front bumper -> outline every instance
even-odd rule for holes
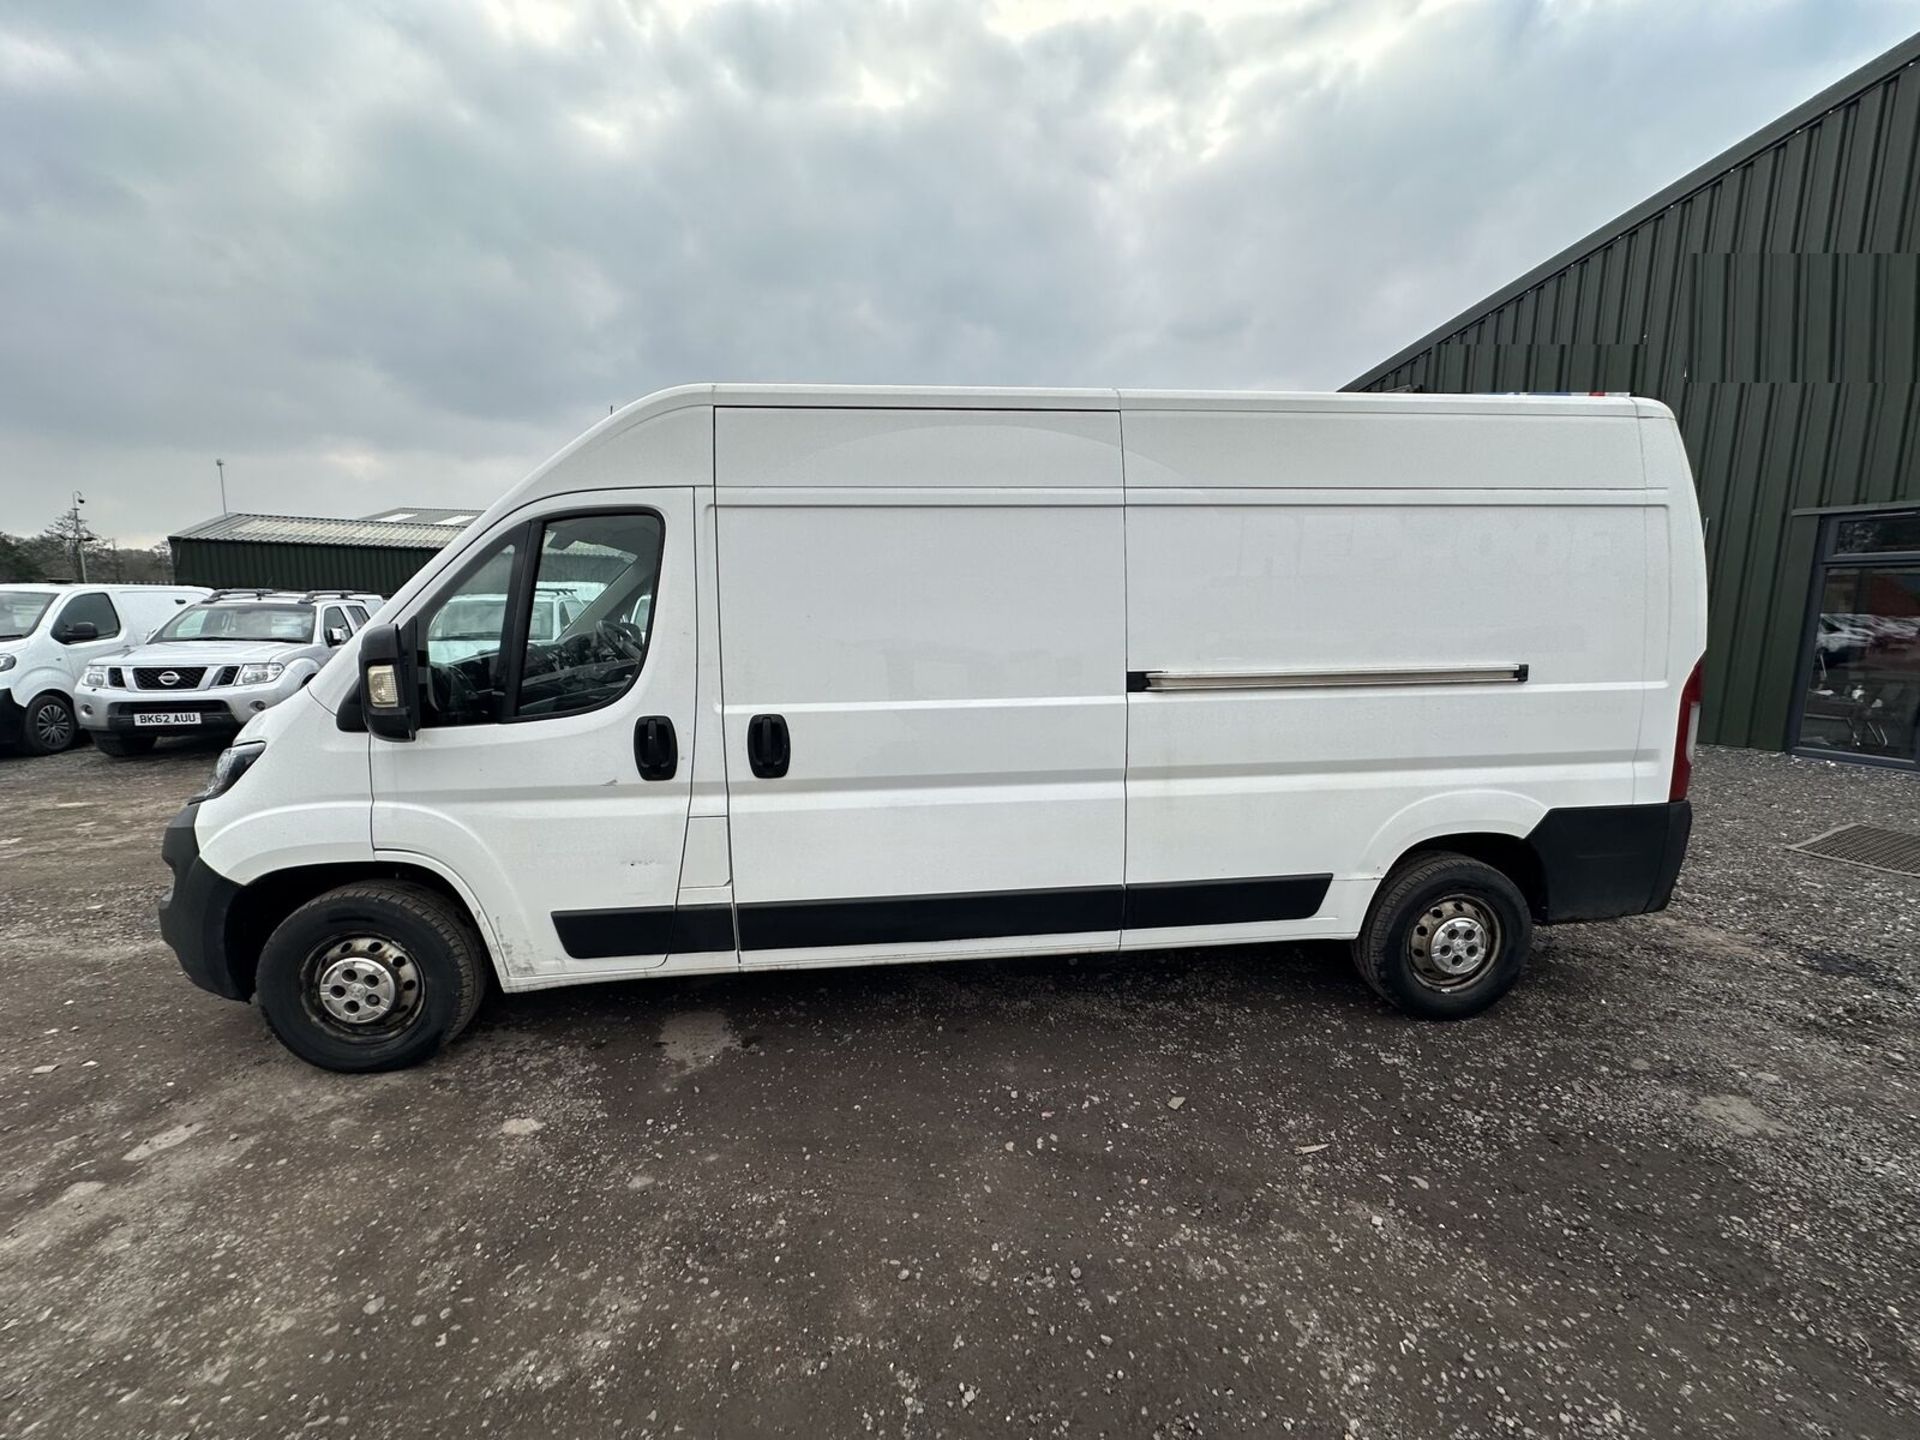
[[[260,712],[274,707],[294,694],[311,676],[311,670],[295,672],[270,685],[224,686],[168,692],[114,687],[80,687],[76,696],[76,714],[82,728],[97,731],[141,731],[152,734],[232,733]],[[138,725],[134,717],[140,714],[192,713],[200,717],[195,724],[159,727]]]
[[[0,690],[0,745],[11,746],[19,743],[24,734],[24,709],[15,700],[11,689]]]
[[[76,711],[80,725],[89,731],[136,732],[155,735],[230,734],[241,728],[251,712],[236,714],[232,704],[224,700],[197,697],[168,700],[145,698],[137,700],[105,699],[103,692],[83,689],[77,698]],[[191,714],[198,718],[192,723],[159,725],[141,724],[138,715],[164,715]]]
[[[200,988],[223,997],[244,1002],[250,998],[249,987],[241,985],[231,964],[227,939],[230,914],[241,887],[214,872],[200,857],[195,826],[199,802],[191,800],[167,826],[161,852],[173,876],[172,890],[158,905],[159,923],[163,939],[175,953],[186,975]]]

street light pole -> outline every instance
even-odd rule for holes
[[[229,513],[224,483],[224,460],[216,458],[216,467],[218,472],[221,503],[223,516]]]
[[[87,583],[85,547],[85,533],[80,521],[80,506],[85,503],[83,496],[76,489],[72,494],[72,507],[75,557],[79,581],[83,585]]]

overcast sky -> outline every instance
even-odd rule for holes
[[[233,509],[362,515],[396,503],[481,505],[615,404],[683,380],[736,380],[1333,388],[1920,27],[1917,0],[1209,0],[1141,4],[707,0],[77,4],[12,0],[0,26],[0,531],[39,531],[79,486],[100,532],[142,542],[218,511],[213,458],[224,457]]]

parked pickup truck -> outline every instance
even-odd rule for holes
[[[77,695],[78,720],[104,754],[121,758],[146,754],[163,735],[230,733],[304,686],[382,603],[381,597],[345,591],[285,592],[231,589],[215,592],[202,603],[177,612],[144,643],[125,654],[97,659],[86,668]]]

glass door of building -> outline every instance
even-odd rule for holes
[[[1920,765],[1920,509],[1829,516],[1823,523],[1799,698],[1793,723],[1794,749],[1802,753],[1908,766]]]

